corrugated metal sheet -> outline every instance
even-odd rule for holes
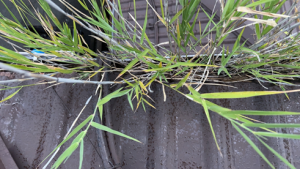
[[[167,102],[163,101],[161,85],[156,84],[151,87],[154,93],[149,95],[155,100],[154,104],[156,108],[146,107],[146,113],[141,107],[134,113],[127,102],[127,97],[113,99],[110,104],[113,124],[113,128],[141,140],[143,144],[138,143],[116,136],[116,147],[124,169],[141,168],[209,168],[216,169],[227,168],[264,169],[269,167],[238,133],[234,130],[229,122],[215,113],[211,113],[211,118],[223,156],[221,157],[216,147],[205,115],[201,106],[196,104],[170,89],[166,88]],[[80,85],[63,84],[53,88],[45,89],[48,85],[43,85],[25,88],[12,99],[0,104],[0,132],[11,154],[19,168],[30,169],[36,168],[42,159],[46,157],[61,140],[63,136],[89,96],[93,94],[95,86],[91,85],[86,86]],[[233,109],[300,111],[299,93],[289,94],[290,101],[283,95],[257,97],[237,100],[213,100],[219,105]],[[300,144],[299,140],[278,139],[272,138],[266,142],[298,168],[300,167],[300,161],[299,156]],[[92,128],[85,139],[85,149],[84,164],[85,168],[99,168],[102,163],[97,151],[96,132]],[[219,92],[245,90],[264,90],[258,83],[238,83],[233,85],[239,89],[234,89],[226,87],[204,86],[200,92]],[[291,123],[300,123],[300,118],[296,116],[280,117],[267,117],[259,116],[255,119],[266,122]],[[256,140],[250,136],[277,168],[287,168]],[[75,168],[78,164],[78,151],[60,168]],[[80,120],[84,120],[94,110],[91,103],[84,112]],[[278,129],[279,132],[300,134],[298,129]],[[14,75],[1,73],[1,80],[14,78]],[[6,97],[15,90],[1,91],[1,98]],[[270,86],[268,90],[278,90],[278,88]]]
[[[130,169],[134,168],[141,169],[147,168],[166,169],[178,168],[187,169],[193,168],[204,169],[221,169],[225,168],[240,169],[264,169],[269,167],[238,133],[233,129],[230,123],[223,118],[212,112],[211,117],[223,157],[218,152],[202,107],[185,98],[172,90],[166,88],[167,102],[163,101],[161,85],[156,84],[151,87],[154,92],[149,95],[155,100],[155,109],[148,107],[145,113],[140,107],[135,113],[131,110],[126,97],[113,99],[110,103],[111,112],[113,124],[113,129],[117,130],[141,140],[143,144],[138,143],[116,136],[116,147],[124,169]],[[55,147],[60,141],[83,106],[87,98],[94,93],[95,85],[82,85],[62,84],[51,88],[46,89],[48,85],[33,86],[24,88],[12,99],[0,104],[0,133],[11,155],[20,169],[35,169],[38,165]],[[283,95],[267,96],[236,100],[213,100],[219,105],[233,109],[300,111],[299,93],[289,94],[290,101]],[[298,168],[300,168],[300,147],[299,140],[278,139],[272,138],[266,142]],[[98,151],[96,135],[96,131],[92,128],[85,139],[84,169],[97,168],[103,169],[102,161]],[[204,86],[200,92],[218,92],[244,90],[265,90],[258,83],[237,83],[233,85],[239,89],[217,86]],[[300,119],[296,116],[278,117],[271,117],[257,116],[256,119],[266,122],[291,123],[299,123]],[[276,168],[283,169],[288,168],[259,143],[255,142]],[[69,169],[78,168],[78,149],[61,168]],[[139,23],[143,22],[145,5],[144,1],[137,1],[139,5]],[[15,74],[0,72],[0,80],[19,78]],[[82,116],[79,120],[80,122],[93,112],[92,102],[85,110]],[[300,133],[299,129],[277,129],[284,133]],[[16,90],[0,91],[0,98],[4,98]],[[267,86],[271,90],[280,90],[273,86]],[[122,1],[124,8],[130,1]],[[29,81],[21,84],[31,84],[37,81]],[[163,42],[165,37],[159,37],[159,42]],[[116,87],[107,86],[111,92]],[[149,26],[146,33],[153,33]],[[149,11],[149,18],[154,14]],[[151,41],[155,40],[152,34]],[[159,34],[164,34],[161,29]],[[293,86],[288,89],[295,89]],[[205,4],[208,8],[210,4]],[[205,18],[201,22],[205,23]],[[234,39],[235,34],[231,35]],[[3,41],[0,45],[4,46]],[[125,8],[123,12],[126,15]],[[200,18],[204,17],[202,13]]]
[[[64,84],[46,89],[50,85],[42,85],[24,88],[13,98],[5,102],[0,104],[0,133],[6,145],[17,165],[21,169],[36,169],[41,161],[61,142],[65,134],[89,97],[94,94],[96,86],[92,85],[85,86],[81,85]],[[101,159],[96,148],[98,147],[95,130],[93,129],[88,132],[88,134],[85,140],[85,145],[84,164],[85,168],[98,168],[101,163]],[[79,153],[77,151],[66,163],[61,169],[78,168]],[[81,122],[93,112],[94,108],[92,103],[87,106],[79,120]],[[20,77],[13,74],[1,72],[0,77],[0,81]],[[0,91],[0,97],[1,99],[6,97],[16,90],[10,90],[8,91]],[[39,81],[30,81],[22,83],[22,85],[31,84]],[[14,86],[17,84],[5,84],[9,86]],[[61,151],[68,147],[64,146]],[[96,100],[92,100],[94,103]]]
[[[219,153],[216,146],[205,114],[202,107],[170,89],[166,89],[167,99],[164,103],[163,98],[161,85],[157,84],[151,87],[154,92],[150,95],[155,101],[156,110],[148,106],[145,113],[141,107],[137,112],[133,113],[130,107],[126,102],[126,97],[114,100],[111,104],[114,124],[114,129],[121,131],[134,137],[142,141],[144,145],[137,144],[122,138],[118,138],[116,145],[120,147],[119,153],[124,163],[123,169],[138,168],[178,168],[187,169],[191,168],[208,169],[222,169],[226,168],[237,169],[264,169],[269,167],[242,137],[231,125],[228,121],[215,113],[211,112],[211,116],[212,122],[223,157]],[[293,111],[300,111],[299,99],[300,97],[299,93],[289,94],[290,101],[283,95],[257,97],[245,99],[221,100],[213,100],[213,102],[230,109],[270,110]],[[266,142],[291,162],[296,168],[300,168],[300,161],[299,156],[300,144],[299,140],[292,140],[271,138]],[[256,83],[238,83],[233,85],[239,88],[235,89],[226,87],[204,86],[200,92],[218,92],[252,90],[264,90],[263,87]],[[300,118],[296,116],[280,117],[275,117],[257,116],[256,119],[264,122],[275,123],[300,123]],[[287,167],[252,136],[248,133],[252,139],[276,168],[283,169]],[[279,132],[300,134],[300,130],[296,129],[278,129]],[[273,86],[268,90],[278,90],[278,88]]]

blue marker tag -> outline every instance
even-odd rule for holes
[[[45,53],[36,49],[35,49],[30,52],[32,53],[41,54],[45,54]]]

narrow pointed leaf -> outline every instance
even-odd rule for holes
[[[190,75],[191,73],[190,71],[177,85],[175,89],[177,89],[181,87],[186,81]]]
[[[8,100],[17,94],[22,88],[20,88],[20,89],[13,93],[8,96],[2,100],[0,102],[1,103]]]
[[[300,128],[300,124],[289,124],[283,123],[285,124],[271,123],[243,123],[244,126],[249,127],[256,127],[271,128]]]
[[[236,92],[229,92],[215,93],[211,93],[201,94],[201,97],[207,99],[226,99],[241,98],[245,98],[257,96],[272,95],[277,94],[290,93],[295,92],[299,92],[300,90],[299,88],[298,90],[280,91],[254,91]]]
[[[270,116],[279,115],[300,115],[300,112],[295,112],[279,111],[262,111],[246,110],[234,110],[230,111],[222,112],[225,114],[233,114],[250,115],[272,115]]]
[[[79,169],[82,169],[83,158],[84,148],[84,141],[82,138],[82,141],[80,143],[80,156],[79,165]]]
[[[275,133],[267,132],[254,132],[255,135],[269,137],[281,138],[294,139],[300,139],[300,135],[292,134]]]
[[[263,141],[259,138],[257,139],[267,148],[276,156],[282,161],[289,167],[292,169],[296,169],[288,160],[283,157],[277,152]]]
[[[210,117],[208,108],[206,102],[206,100],[202,99],[202,105],[204,109],[206,116],[210,126],[211,130],[212,133],[215,141],[215,143],[217,147],[217,148],[221,154],[221,152],[220,147],[219,147],[216,136],[214,131]]]
[[[122,133],[109,128],[110,127],[107,127],[103,125],[93,122],[92,121],[91,125],[96,128],[104,131],[109,132],[113,134],[127,138],[137,142],[141,143],[140,141],[129,136]]]
[[[240,128],[233,123],[232,124],[233,126],[242,136],[250,145],[264,160],[267,164],[268,163],[271,168],[275,169],[275,168],[265,156],[259,149],[246,134],[241,130],[240,129]]]

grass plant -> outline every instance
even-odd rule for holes
[[[279,124],[259,123],[250,117],[253,115],[270,116],[300,115],[300,112],[239,110],[233,110],[214,104],[212,99],[236,99],[259,96],[299,92],[300,90],[285,90],[284,86],[297,86],[291,81],[299,78],[300,62],[299,35],[300,17],[296,0],[290,8],[282,13],[278,13],[287,0],[238,0],[216,1],[216,5],[220,5],[220,16],[216,22],[217,11],[207,11],[201,4],[201,0],[175,0],[177,12],[172,17],[169,11],[169,0],[160,0],[160,10],[155,10],[150,0],[145,0],[147,5],[143,24],[138,23],[136,11],[136,0],[132,1],[134,16],[129,14],[134,23],[125,19],[122,11],[121,0],[78,0],[85,11],[80,11],[64,0],[59,1],[73,13],[66,12],[51,0],[38,0],[39,4],[44,11],[45,15],[36,10],[32,11],[22,0],[14,0],[7,2],[1,1],[5,9],[7,3],[13,3],[22,19],[18,19],[7,7],[13,19],[9,19],[0,13],[0,38],[10,44],[15,50],[8,49],[0,46],[0,68],[5,70],[22,74],[27,78],[7,81],[2,83],[13,83],[33,79],[45,79],[52,83],[83,83],[98,84],[100,89],[94,89],[98,92],[99,97],[94,113],[76,127],[75,124],[82,112],[78,116],[62,142],[47,157],[48,162],[43,164],[45,169],[64,143],[72,139],[72,143],[58,158],[51,167],[57,169],[80,146],[80,161],[79,168],[82,168],[84,145],[83,139],[91,126],[138,142],[140,141],[93,121],[98,109],[102,120],[103,113],[103,105],[115,98],[127,95],[129,104],[134,112],[140,106],[149,105],[156,108],[148,95],[152,83],[160,83],[163,87],[168,87],[179,92],[182,96],[202,105],[219,151],[219,147],[210,117],[210,113],[216,113],[230,121],[232,125],[271,168],[275,168],[272,164],[244,131],[253,135],[272,153],[291,168],[296,168],[265,142],[265,138],[269,137],[293,139],[300,139],[300,135],[279,133],[268,128],[299,128],[300,124]],[[227,83],[241,82],[247,80],[254,80],[260,83],[271,83],[278,86],[278,91],[251,91],[208,93],[203,94],[199,92],[203,84],[225,85]],[[147,15],[150,11],[154,12],[159,23],[163,24],[168,34],[168,41],[157,44],[151,42],[146,32],[149,20]],[[77,29],[78,25],[89,31],[91,38],[106,44],[110,50],[106,53],[91,50]],[[90,81],[92,77],[112,70],[120,73],[115,81]],[[249,46],[242,39],[246,27],[252,28],[255,33],[255,42]],[[123,84],[123,87],[101,98],[102,87],[109,84]],[[44,29],[50,38],[46,39],[34,31],[28,30],[34,27],[29,20],[36,20]],[[226,48],[223,43],[230,33],[240,32],[232,48]],[[200,27],[201,35],[195,35],[196,25],[201,25],[201,21],[198,16],[200,12],[204,12],[208,19],[206,26]],[[54,14],[58,11],[73,21],[72,26],[58,20]],[[69,74],[75,73],[73,78],[57,78],[57,74]],[[34,54],[30,52],[29,48],[39,49],[45,54]],[[178,89],[182,87],[187,87],[190,93],[183,93]],[[14,96],[23,86],[16,86],[20,89],[2,101],[6,100]],[[12,88],[3,86],[1,90],[7,90]],[[96,58],[101,60],[104,64],[97,63]],[[138,101],[136,105],[132,104],[134,100]],[[260,128],[259,132],[252,128]],[[169,83],[175,79],[176,83]],[[203,44],[204,39],[208,42]],[[57,32],[54,27],[58,28]]]

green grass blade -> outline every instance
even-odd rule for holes
[[[134,66],[139,60],[140,59],[136,58],[130,62],[123,70],[118,76],[117,78],[121,77],[121,76]]]
[[[0,47],[1,50],[0,51],[1,54],[6,56],[9,57],[22,61],[32,62],[24,56],[11,50],[5,48],[1,46]],[[1,51],[2,50],[4,51]]]
[[[259,138],[257,137],[258,140],[267,148],[277,157],[282,161],[289,167],[292,169],[296,169],[288,160],[284,158],[277,152],[263,141]]]
[[[164,13],[164,9],[163,2],[162,1],[164,0],[160,0],[161,13],[162,15],[163,20],[165,20]]]
[[[271,168],[275,169],[275,168],[265,156],[259,149],[251,140],[241,129],[240,131],[240,128],[233,123],[231,123],[233,126],[242,136],[250,145],[264,160],[267,164],[268,163]]]
[[[198,10],[198,12],[197,12],[192,25],[190,29],[186,39],[185,42],[184,46],[186,47],[190,39],[190,36],[194,34],[194,30],[193,32],[198,16],[198,15],[200,11],[200,7]],[[201,27],[201,24],[198,25]],[[200,33],[201,35],[201,31],[200,29]]]
[[[137,24],[135,21],[135,26],[133,38],[133,42],[136,42],[136,34]],[[135,20],[137,20],[136,9],[136,0],[133,0],[134,8],[134,12]]]
[[[91,120],[94,116],[95,115],[91,115],[81,123],[74,129],[72,131],[66,138],[67,139],[64,139],[51,153],[40,163],[42,163],[60,147],[72,137],[80,130],[89,122],[91,121]]]
[[[192,0],[194,1],[190,1],[190,5],[191,4],[189,8],[186,10],[188,13],[187,17],[185,17],[186,21],[189,22],[192,18],[194,16],[195,12],[196,11],[198,6],[199,6],[200,2],[200,0]]]
[[[181,87],[186,81],[190,75],[192,73],[190,72],[177,84],[175,89],[177,89]]]
[[[228,13],[232,12],[231,9],[234,5],[235,1],[236,0],[228,0],[225,5],[224,10],[223,10],[221,19],[225,19],[225,17],[226,17]]]
[[[83,156],[84,150],[84,140],[82,139],[80,143],[80,156],[79,165],[79,169],[82,169]]]
[[[78,1],[82,7],[86,10],[89,10],[86,4],[85,5],[85,1],[84,3],[80,0],[78,0]]]
[[[300,135],[292,134],[275,133],[268,132],[254,132],[255,135],[259,136],[272,137],[279,138],[294,139],[300,139]]]
[[[64,160],[74,152],[77,148],[79,144],[78,143],[74,143],[76,144],[73,144],[64,151],[59,157],[56,161],[51,168],[52,169],[54,168],[57,169]]]
[[[206,100],[202,99],[202,105],[203,107],[208,121],[211,129],[211,131],[213,135],[217,148],[221,154],[221,151],[217,141],[216,137],[212,124],[210,117],[208,108],[206,102]]]
[[[257,6],[268,2],[275,1],[273,0],[258,0],[260,1],[256,1],[252,3],[251,3],[248,5],[245,6],[249,8],[252,7]]]
[[[128,93],[127,95],[128,101],[132,110],[134,110],[131,98],[133,91],[133,89],[130,94]]]
[[[118,0],[118,4],[119,10],[120,15],[123,17],[121,4],[120,1],[121,0]],[[121,19],[123,25],[123,29],[126,30],[125,25],[125,23],[123,19]]]
[[[3,0],[1,0],[1,1],[10,14],[16,22],[20,25],[22,25],[19,21],[11,11],[7,6],[6,3],[5,4]]]
[[[116,135],[130,139],[137,142],[141,143],[140,141],[136,139],[122,133],[109,128],[103,125],[93,122],[92,121],[91,126],[92,126],[96,128],[104,131],[109,132]]]
[[[98,108],[99,106],[104,104],[111,100],[111,99],[115,97],[115,95],[119,93],[122,89],[122,88],[119,89],[109,94],[103,98],[101,100],[100,97],[97,104]]]
[[[279,94],[295,92],[299,92],[300,90],[299,88],[298,90],[280,91],[254,91],[236,92],[229,92],[211,93],[201,94],[201,97],[207,99],[228,99],[241,98],[245,98],[259,96],[270,95]]]
[[[242,36],[245,29],[246,28],[243,28],[238,37],[233,47],[233,51],[235,51],[236,48],[240,45],[240,41]]]
[[[185,9],[182,9],[177,13],[175,15],[171,20],[169,24],[171,24],[181,15],[184,10]]]
[[[268,115],[266,116],[270,115],[274,116],[275,115],[300,115],[300,112],[295,112],[279,111],[262,111],[246,110],[233,110],[231,111],[227,111],[223,113],[226,114],[233,114],[250,115],[261,115],[263,116]]]
[[[300,124],[289,124],[283,123],[285,124],[271,123],[243,123],[242,125],[246,126],[247,127],[256,127],[271,128],[300,128]]]
[[[8,96],[2,100],[0,102],[1,103],[10,99],[18,93],[22,88],[20,88],[20,89],[13,93]]]
[[[255,24],[255,32],[257,36],[257,40],[260,40],[261,38],[261,33],[260,29],[259,24]],[[258,19],[257,15],[254,15],[254,18],[257,19]]]
[[[140,44],[142,44],[144,40],[145,35],[146,33],[147,21],[148,15],[147,17],[148,13],[148,2],[147,4],[145,16],[143,28],[141,37],[140,42]]]

